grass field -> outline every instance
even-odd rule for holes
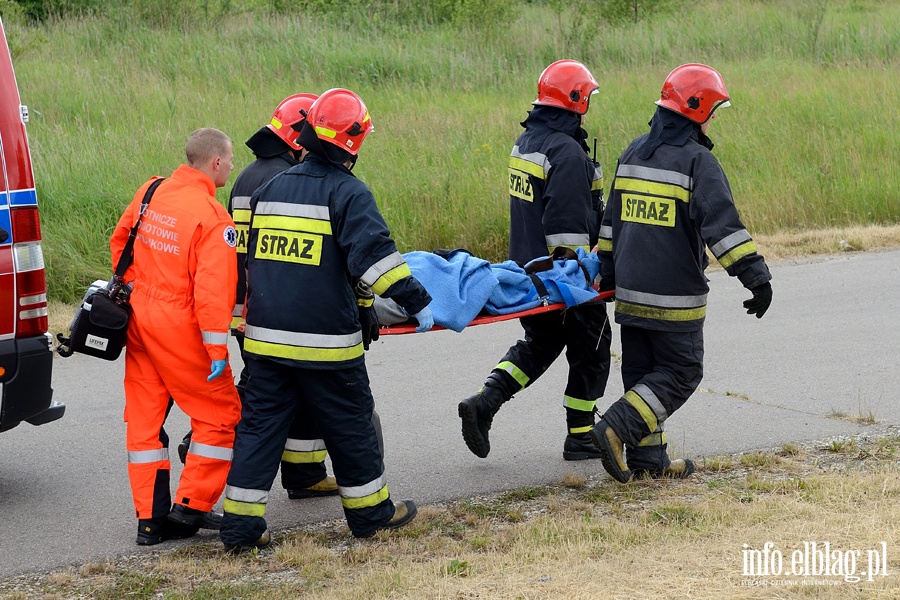
[[[896,429],[881,427],[864,436],[705,458],[695,476],[685,481],[640,481],[622,485],[604,476],[593,480],[567,473],[554,485],[513,490],[494,496],[474,498],[420,508],[420,516],[406,528],[365,541],[353,540],[342,520],[278,534],[274,547],[243,557],[225,557],[218,543],[189,543],[181,547],[0,581],[0,596],[3,600],[161,598],[175,600],[262,599],[370,600],[375,599],[452,600],[739,599],[816,599],[897,598],[900,593],[900,557],[895,555],[900,491],[900,438]]]
[[[553,60],[567,56],[586,62],[602,85],[585,123],[610,181],[616,158],[631,139],[644,132],[665,75],[681,62],[705,61],[722,71],[734,105],[719,116],[710,132],[748,228],[756,234],[866,225],[894,225],[900,221],[900,111],[895,98],[900,97],[900,4],[886,0],[713,0],[698,6],[669,1],[660,13],[615,23],[603,18],[599,2],[348,3],[338,17],[333,12],[301,13],[275,1],[186,3],[143,0],[109,14],[26,25],[5,19],[23,102],[31,108],[31,135],[52,299],[72,302],[91,280],[108,276],[107,237],[134,190],[152,174],[168,174],[179,164],[185,137],[198,126],[217,126],[236,140],[238,169],[252,160],[242,142],[267,121],[273,107],[290,93],[341,86],[356,90],[369,105],[376,130],[367,140],[356,173],[371,186],[401,250],[465,247],[492,261],[505,259],[508,220],[505,170],[509,151],[534,96],[538,73]],[[417,21],[399,19],[398,6],[432,11]],[[443,6],[456,6],[460,16],[442,20],[433,16]]]

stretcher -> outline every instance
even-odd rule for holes
[[[500,315],[480,314],[471,321],[467,327],[481,325],[522,318],[523,317],[566,309],[566,303],[559,302],[540,306],[530,309]],[[379,335],[396,335],[416,333],[417,322],[392,325],[382,325],[379,330]],[[613,296],[615,292],[612,290],[599,293],[598,297],[590,302],[602,301]],[[435,324],[429,331],[444,330],[442,326]]]

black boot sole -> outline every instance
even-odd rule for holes
[[[458,407],[458,413],[462,421],[462,435],[465,442],[470,451],[480,458],[485,458],[489,455],[490,447],[489,442],[483,438],[479,430],[477,414],[475,407],[465,402],[461,402]]]
[[[576,461],[596,459],[603,459],[602,454],[598,451],[594,453],[582,451],[563,451],[563,457],[565,461]]]

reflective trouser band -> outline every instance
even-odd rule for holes
[[[187,453],[207,458],[231,462],[234,450],[230,447],[225,447],[215,446],[199,443],[192,439]]]
[[[529,377],[510,361],[501,361],[495,368],[495,370],[501,370],[506,372],[515,379],[515,380],[523,389],[529,382]]]
[[[576,434],[587,433],[592,429],[593,425],[589,425],[582,427],[572,427],[568,429],[570,434]]]
[[[303,439],[287,438],[284,451],[282,455],[282,461],[293,464],[302,464],[319,463],[325,460],[327,452],[324,440],[320,439]]]
[[[282,455],[282,461],[288,463],[295,464],[318,463],[324,461],[327,455],[327,450],[311,451],[294,451],[285,449]]]
[[[258,517],[262,517],[265,515],[268,496],[268,491],[264,490],[245,489],[227,485],[225,491],[225,498],[223,502],[223,510],[228,513],[245,516]]]
[[[564,398],[564,406],[571,409],[586,412],[593,412],[596,405],[596,400],[587,400],[579,399],[566,395]]]
[[[169,460],[168,448],[162,448],[158,449],[141,451],[128,451],[128,464],[143,464],[152,463]]]
[[[382,473],[379,477],[366,484],[358,486],[340,486],[339,488],[343,507],[350,509],[355,509],[371,507],[375,506],[389,498],[385,475]]]
[[[228,332],[215,332],[203,331],[201,330],[202,339],[204,343],[214,345],[223,345],[227,344],[228,338]]]
[[[658,428],[658,420],[655,413],[639,395],[634,390],[629,390],[624,394],[623,398],[639,413],[651,432],[655,432]]]
[[[639,441],[638,446],[644,446],[642,447],[653,446],[659,446],[667,444],[667,440],[666,435],[664,431],[658,431],[660,432],[655,432],[643,438]]]
[[[341,500],[343,508],[352,509],[358,509],[372,507],[377,505],[389,498],[389,494],[386,484],[376,492],[360,497],[347,497],[343,496],[345,488],[340,488],[342,496]]]
[[[655,414],[661,430],[669,414],[656,395],[646,384],[638,383],[632,388],[650,408]]]
[[[613,248],[613,244],[612,240],[605,239],[603,238],[599,238],[597,246],[600,251],[612,252]]]

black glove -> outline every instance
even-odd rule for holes
[[[374,306],[364,307],[359,305],[359,318],[362,329],[363,343],[365,351],[369,349],[370,343],[379,339],[379,332],[380,326]]]
[[[754,294],[752,298],[744,301],[743,305],[747,310],[747,314],[755,314],[757,318],[762,318],[770,306],[773,292],[769,281],[750,290]]]
[[[380,326],[376,312],[374,308],[374,294],[371,289],[360,281],[356,285],[354,290],[358,308],[363,340],[364,350],[368,350],[371,342],[378,340]]]

